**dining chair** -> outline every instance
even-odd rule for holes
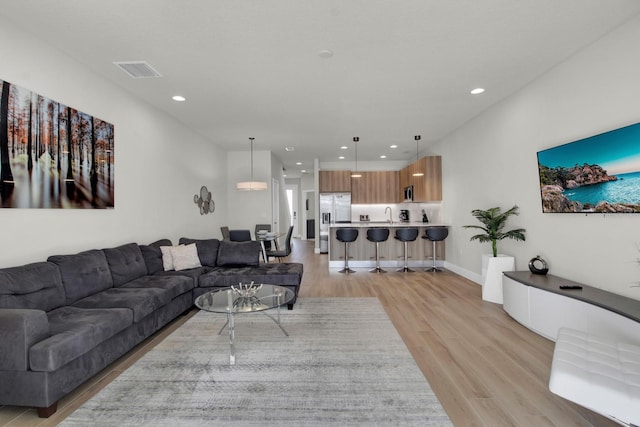
[[[283,250],[277,250],[267,251],[267,257],[273,257],[278,258],[278,262],[282,263],[282,258],[286,257],[290,255],[292,250],[291,240],[292,236],[292,233],[294,226],[290,226],[287,233],[285,240],[285,245]]]
[[[250,230],[246,229],[238,229],[236,230],[229,230],[229,240],[239,242],[247,241],[251,241],[252,240]]]
[[[230,240],[230,236],[229,229],[227,226],[222,226],[220,227],[223,239],[224,240]]]
[[[270,232],[271,230],[271,224],[256,224],[255,229],[255,235],[257,239],[258,233],[258,231],[263,230]],[[271,250],[271,242],[267,240],[263,242],[264,246],[266,250]]]

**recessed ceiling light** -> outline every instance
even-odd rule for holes
[[[182,102],[186,101],[186,98],[184,96],[178,95],[176,95],[172,97],[173,100],[178,102]]]
[[[330,58],[333,56],[333,52],[331,50],[325,49],[323,49],[319,51],[318,54],[321,58]]]
[[[295,147],[289,146],[287,147],[285,147],[285,151],[290,152],[295,150]]]
[[[349,148],[346,146],[343,146],[339,147],[343,150],[345,150]]]
[[[480,88],[476,88],[470,91],[470,93],[474,95],[483,93],[486,90],[483,88],[478,87]]]
[[[302,165],[302,162],[296,162],[296,165]]]
[[[302,168],[301,173],[306,173],[307,171],[303,169]]]
[[[346,157],[343,156],[339,156],[339,159],[342,160]]]
[[[385,155],[381,155],[380,158],[383,159],[387,158],[387,156]]]
[[[394,144],[389,147],[393,149],[394,149],[398,147],[398,146]]]

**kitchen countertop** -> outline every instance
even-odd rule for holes
[[[387,221],[356,221],[349,223],[333,223],[329,226],[334,228],[343,227],[367,228],[372,227],[388,227],[392,228],[413,227],[449,227],[449,224],[428,222],[427,223],[420,221],[403,222],[397,221],[390,223]]]

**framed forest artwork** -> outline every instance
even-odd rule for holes
[[[114,208],[114,125],[6,81],[0,80],[1,88],[0,117],[0,208],[52,208],[105,209]]]

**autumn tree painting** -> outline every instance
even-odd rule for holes
[[[114,126],[109,123],[0,79],[1,88],[0,111],[0,208],[72,208],[105,209],[114,207]]]

